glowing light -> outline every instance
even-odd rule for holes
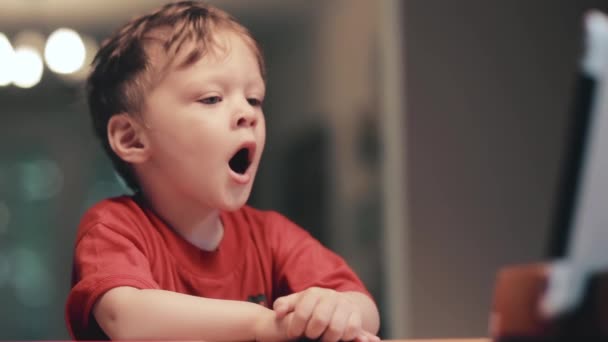
[[[31,160],[20,165],[21,167],[20,173],[22,177],[23,194],[26,200],[30,201],[41,200],[47,200],[52,198],[60,193],[63,187],[64,176],[62,171],[57,163],[51,160],[41,159],[37,160]]]
[[[53,71],[60,74],[68,74],[73,73],[81,69],[85,61],[86,51],[84,43],[79,34],[73,30],[65,28],[60,28],[55,31],[48,37],[44,51],[45,60],[49,68]]]
[[[13,68],[14,52],[13,48],[8,39],[4,34],[0,33],[0,86],[6,86],[10,84],[13,79],[12,72]]]
[[[13,45],[15,50],[20,47],[28,47],[33,49],[37,51],[39,55],[42,55],[44,49],[45,41],[46,41],[45,36],[41,33],[37,31],[31,30],[23,30],[16,34],[13,40]]]
[[[13,63],[15,56],[15,52],[8,39],[3,33],[0,33],[0,86],[4,87],[10,84],[13,80],[12,69],[13,71]]]
[[[20,270],[17,272],[13,272],[12,279],[12,284],[14,288],[17,299],[25,306],[30,307],[40,307],[48,305],[50,301],[52,292],[54,293],[53,280],[47,264],[46,266],[41,257],[32,250],[25,248],[16,248],[12,254],[13,263],[14,270]]]
[[[43,72],[43,63],[40,55],[35,48],[27,46],[21,46],[15,49],[13,81],[16,86],[23,88],[31,88],[40,82]]]
[[[76,71],[72,73],[68,74],[59,74],[60,78],[70,83],[77,83],[82,81],[86,79],[90,72],[91,66],[93,59],[99,48],[98,43],[92,38],[86,35],[81,35],[82,42],[84,43],[85,51],[85,57],[81,67]]]

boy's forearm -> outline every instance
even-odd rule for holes
[[[269,316],[274,316],[274,312],[257,304],[246,302],[201,298],[162,290],[140,290],[132,288],[121,288],[122,291],[113,293],[111,298],[102,298],[95,309],[94,313],[99,324],[112,339],[135,339],[144,340],[155,339],[178,340],[235,341],[255,341],[261,319],[273,320]]]
[[[349,297],[360,309],[362,314],[362,318],[363,328],[370,333],[377,334],[379,329],[379,313],[376,305],[372,299],[366,295],[360,292],[349,291],[343,293]]]

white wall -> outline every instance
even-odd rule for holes
[[[407,131],[409,190],[411,221],[412,289],[413,335],[418,337],[477,336],[486,334],[494,277],[499,268],[507,264],[540,261],[547,255],[548,235],[564,147],[570,103],[574,92],[574,80],[581,43],[581,16],[585,8],[600,6],[607,7],[605,1],[469,1],[407,0],[405,4],[407,111]]]

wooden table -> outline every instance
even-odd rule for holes
[[[451,338],[448,338],[444,339],[414,339],[392,340],[388,340],[385,342],[491,342],[491,338],[457,338],[453,339]]]

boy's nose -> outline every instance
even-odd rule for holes
[[[251,115],[245,115],[247,116],[242,116],[238,118],[237,123],[237,127],[252,127],[256,125],[257,121],[256,117]]]
[[[255,112],[252,108],[248,108],[246,109],[242,109],[238,111],[235,120],[235,126],[238,127],[254,127],[257,123],[257,117]]]

